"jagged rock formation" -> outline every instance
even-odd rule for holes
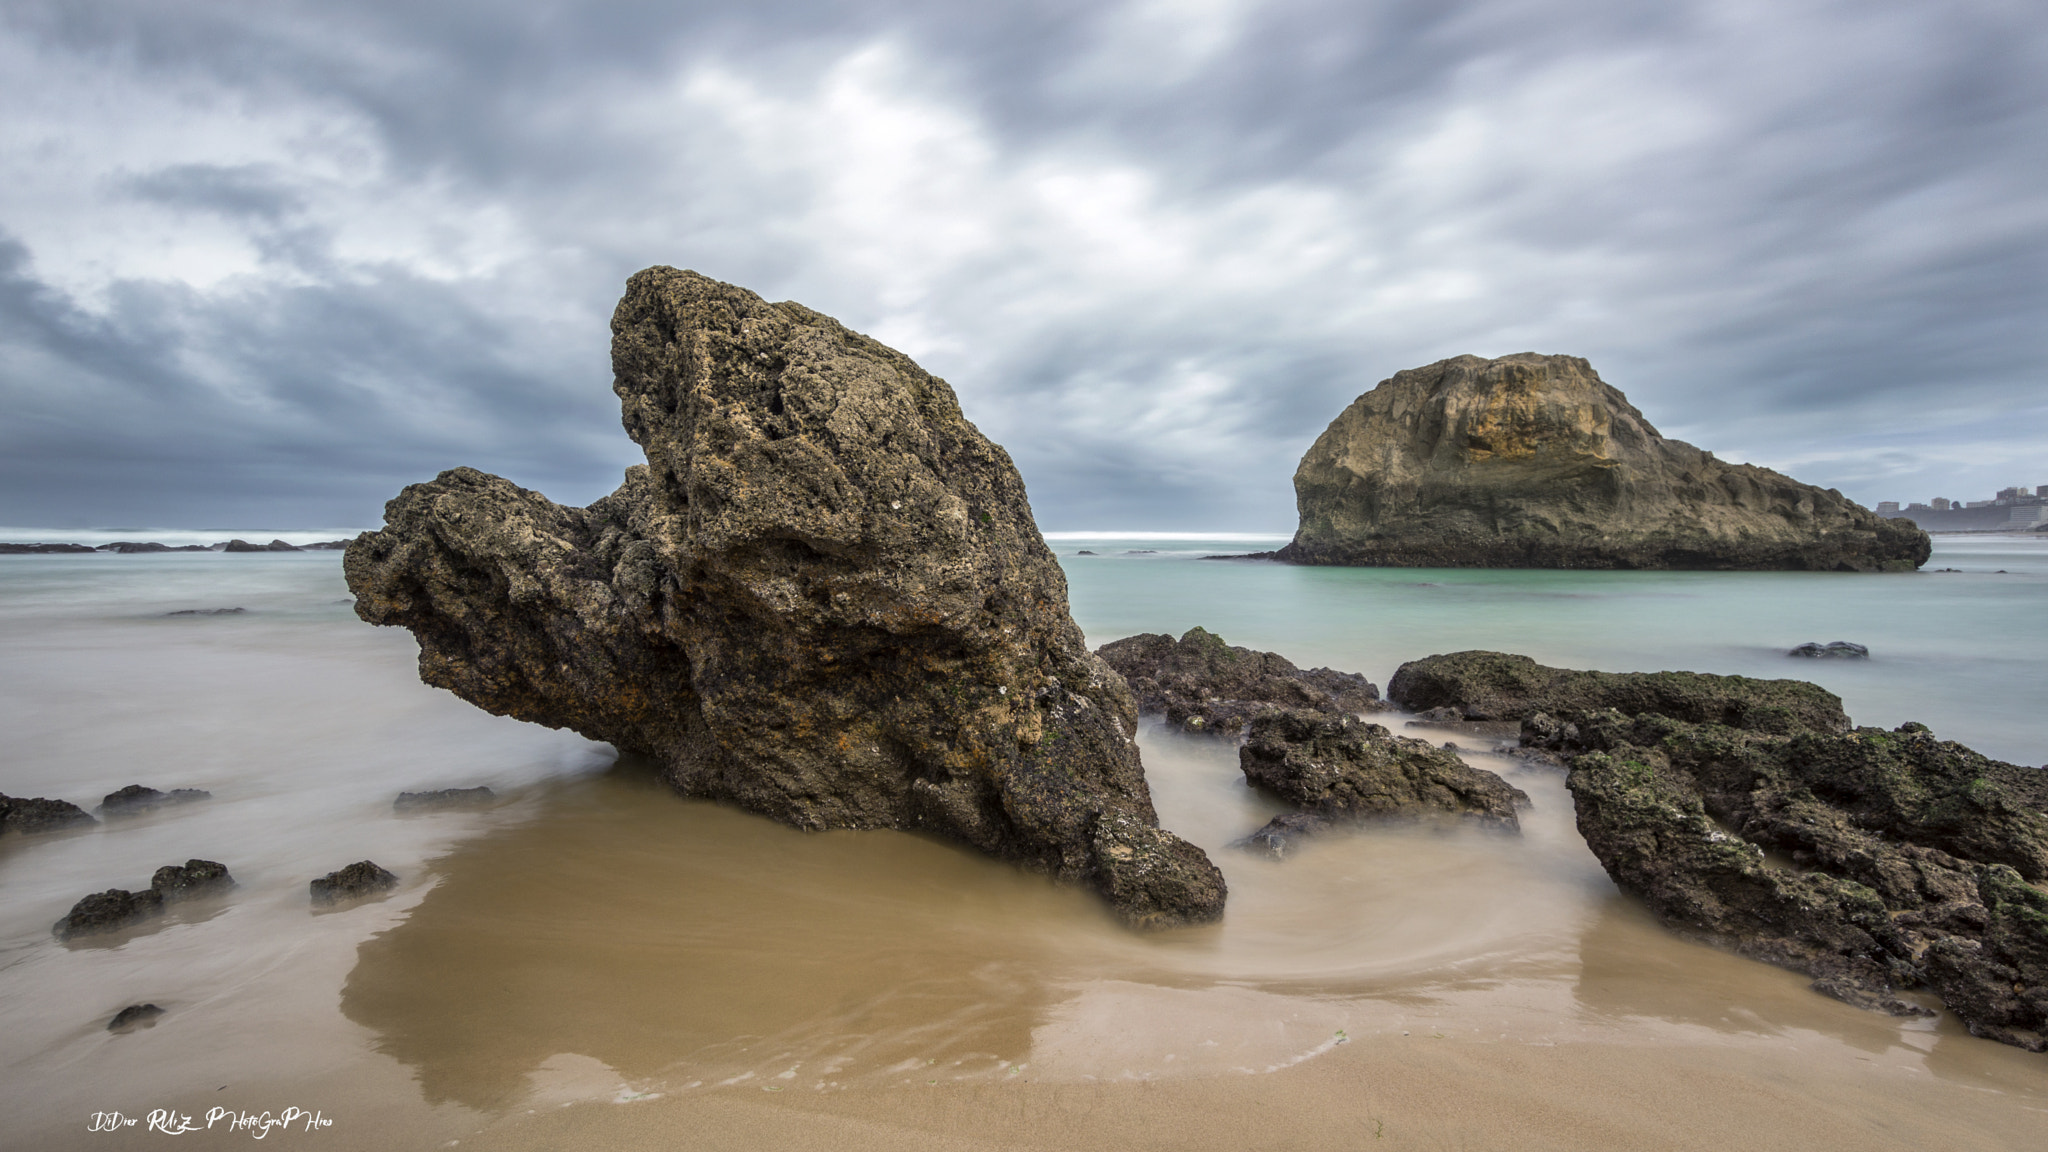
[[[1388,683],[1388,697],[1405,710],[1418,713],[1446,707],[1469,720],[1522,720],[1538,713],[1611,708],[1628,714],[1655,713],[1685,720],[1781,734],[1798,730],[1841,731],[1850,726],[1839,697],[1811,683],[1683,672],[1615,673],[1561,669],[1540,665],[1526,656],[1484,651],[1467,651],[1407,662]]]
[[[1177,640],[1167,634],[1140,634],[1103,645],[1096,653],[1128,681],[1141,713],[1163,713],[1168,723],[1188,731],[1237,736],[1252,718],[1277,709],[1302,708],[1341,713],[1383,710],[1378,688],[1361,675],[1320,668],[1303,671],[1280,655],[1227,644],[1223,639],[1197,625]]]
[[[1553,686],[1541,697],[1549,710],[1525,714],[1521,742],[1566,757],[1579,829],[1615,884],[1644,901],[1672,929],[1815,977],[1814,989],[1856,1005],[1902,1014],[1926,1011],[1897,994],[1904,989],[1929,988],[1977,1034],[2037,1051],[2048,1050],[2048,891],[2048,772],[1994,761],[1910,723],[1890,732],[1836,723],[1832,695],[1792,682],[1668,674],[1636,681],[1691,690],[1622,692],[1609,680],[1538,666],[1529,677]],[[1570,706],[1568,684],[1587,688],[1580,706]]]
[[[1297,805],[1302,813],[1283,815],[1246,839],[1248,845],[1282,856],[1292,841],[1336,822],[1376,818],[1444,816],[1467,819],[1499,830],[1520,831],[1516,809],[1529,806],[1529,798],[1497,775],[1465,764],[1457,755],[1417,739],[1393,736],[1386,728],[1346,715],[1306,710],[1274,710],[1253,718],[1239,764],[1249,785]]]
[[[421,677],[493,712],[575,731],[656,758],[677,791],[731,802],[801,828],[920,828],[1099,890],[1134,925],[1214,920],[1224,904],[1223,878],[1199,849],[1159,829],[1134,742],[1136,705],[1123,681],[1087,649],[1068,613],[1064,577],[1035,527],[1016,468],[963,417],[951,389],[902,355],[796,303],[776,304],[693,273],[656,267],[633,277],[613,319],[613,366],[626,429],[647,455],[616,492],[588,508],[566,508],[496,477],[461,468],[407,489],[386,507],[387,527],[351,544],[344,565],[363,620],[411,628],[421,645]]]
[[[1398,373],[1358,398],[1336,418],[1305,455],[1294,477],[1300,521],[1296,537],[1276,558],[1297,563],[1390,566],[1907,571],[1927,561],[1928,535],[1909,522],[1883,519],[1833,490],[1816,489],[1764,468],[1726,464],[1694,446],[1665,438],[1582,358],[1525,353],[1492,360],[1466,355]]]

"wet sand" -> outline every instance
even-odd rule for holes
[[[1613,890],[1573,832],[1559,775],[1479,755],[1536,797],[1524,837],[1390,825],[1336,838],[1279,865],[1228,850],[1224,841],[1262,820],[1266,807],[1232,778],[1229,747],[1150,730],[1145,743],[1163,814],[1223,860],[1234,890],[1225,925],[1142,938],[1120,931],[1089,896],[916,837],[890,833],[798,834],[723,808],[671,800],[632,765],[562,792],[545,819],[462,847],[439,864],[442,880],[404,923],[363,946],[343,994],[342,1011],[417,1075],[426,1101],[473,1115],[464,1148],[1710,1148],[2023,1148],[2048,1127],[2048,1070],[2037,1056],[1970,1038],[1950,1021],[1900,1021],[1852,1009],[1808,991],[1804,978],[1676,939]]]

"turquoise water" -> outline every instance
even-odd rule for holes
[[[1235,644],[1279,652],[1302,666],[1322,665],[1365,673],[1381,686],[1402,662],[1437,653],[1479,648],[1519,653],[1551,665],[1617,671],[1681,670],[1811,680],[1840,695],[1856,722],[1890,727],[1912,719],[1994,757],[2036,766],[2048,760],[2048,539],[2000,536],[1936,537],[1934,557],[1923,572],[1893,575],[1310,568],[1254,561],[1201,560],[1200,556],[1276,548],[1273,539],[1056,538],[1050,540],[1069,578],[1073,613],[1093,646],[1137,632],[1179,633],[1200,624]],[[1803,641],[1864,643],[1873,653],[1868,661],[1790,659],[1784,652]]]
[[[554,1013],[555,989],[594,979],[582,951],[546,952],[562,912],[517,889],[481,912],[455,896],[492,889],[493,846],[617,882],[568,894],[594,933],[631,919],[716,941],[751,939],[787,919],[729,880],[734,871],[801,890],[829,863],[834,930],[803,933],[774,973],[833,971],[831,1004],[789,1026],[812,1057],[885,1034],[931,1059],[983,1041],[942,1006],[972,1002],[1015,1026],[1003,1057],[1077,1077],[1183,1074],[1203,1028],[1229,1039],[1202,1074],[1287,1066],[1329,1050],[1332,1030],[1405,1036],[1409,1012],[1542,1046],[1594,1026],[1635,1042],[1723,1045],[1730,1036],[1828,1036],[1837,1066],[1896,1049],[1917,1071],[1970,1063],[1953,1108],[1976,1109],[1979,1087],[2032,1082],[2034,1057],[1964,1036],[1958,1027],[1869,1015],[1806,992],[1804,979],[1677,941],[1620,897],[1577,836],[1560,774],[1483,753],[1467,754],[1536,798],[1518,838],[1412,829],[1331,838],[1281,866],[1228,848],[1275,809],[1243,786],[1230,745],[1145,727],[1139,737],[1162,822],[1209,851],[1230,880],[1231,912],[1215,929],[1134,938],[1089,900],[956,850],[892,833],[838,833],[799,841],[774,823],[666,798],[583,738],[491,716],[418,681],[412,637],[354,619],[336,553],[195,554],[0,557],[0,791],[84,804],[128,783],[211,790],[205,803],[44,837],[0,837],[0,1112],[43,1133],[22,1146],[87,1147],[71,1130],[96,1108],[220,1101],[236,1107],[324,1106],[354,1132],[334,1147],[401,1146],[366,1134],[378,1115],[428,1122],[415,1078],[488,1063],[515,1082],[533,1069],[471,1039],[460,996],[408,1023],[337,1008],[368,941],[448,940],[446,953],[532,974],[533,1003],[483,993],[488,1015],[519,1023],[532,1054],[601,1053],[652,1091],[684,1091],[708,1071],[663,1048],[619,1055],[612,1037],[681,1028],[724,1045],[761,1024],[721,1005],[759,993],[741,967],[661,1001],[621,974],[617,999]],[[2048,540],[1975,538],[1939,540],[1932,573],[1891,576],[1308,569],[1200,556],[1275,547],[1278,539],[1053,538],[1090,643],[1201,624],[1236,642],[1385,680],[1403,660],[1468,647],[1502,648],[1563,666],[1800,676],[1826,684],[1867,724],[1918,719],[1989,754],[2031,765],[2048,758],[2038,690],[2048,678]],[[63,945],[48,928],[84,892],[144,885],[154,868],[196,856],[226,862],[241,884],[231,895],[122,934]],[[366,857],[402,877],[391,898],[328,914],[309,908],[308,879]],[[501,796],[490,811],[398,817],[390,805],[398,791],[483,784]],[[1869,645],[1868,664],[1793,660],[1786,647],[1840,638]],[[936,1015],[906,1009],[899,965],[861,959],[933,956],[922,985]],[[146,1000],[170,1013],[149,1032],[116,1038],[102,1026],[121,1006]],[[472,980],[471,960],[415,969],[391,960],[386,984]],[[672,963],[674,941],[613,954],[626,971]],[[516,915],[531,928],[500,937],[460,928]],[[781,1075],[790,1064],[740,1063],[718,1075]],[[653,917],[632,910],[664,893],[676,907]],[[171,616],[172,612],[236,607],[241,615]],[[287,1101],[263,1086],[319,1089]],[[583,843],[577,813],[603,817]],[[1451,989],[1489,992],[1461,1009]]]

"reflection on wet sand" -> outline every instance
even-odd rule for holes
[[[342,997],[345,1015],[375,1032],[379,1050],[413,1067],[430,1103],[452,1101],[503,1116],[576,1101],[705,1100],[765,1091],[845,1098],[845,1108],[892,1117],[888,1093],[923,1087],[1030,1095],[1051,1085],[1212,1083],[1215,1101],[1314,1082],[1416,1059],[1422,1040],[1491,1052],[1426,1059],[1587,1069],[1616,1060],[1682,1092],[1688,1068],[1711,1067],[1732,1085],[1769,1065],[1846,1109],[1883,1087],[1857,1078],[1882,1073],[1936,1094],[1945,1080],[2026,1109],[2042,1105],[2039,1058],[1965,1036],[1949,1022],[1903,1021],[1860,1011],[1810,992],[1805,978],[1674,937],[1611,887],[1576,835],[1560,773],[1481,756],[1536,799],[1520,837],[1391,825],[1331,837],[1278,864],[1225,847],[1270,811],[1237,782],[1227,744],[1146,732],[1146,758],[1164,821],[1214,853],[1229,875],[1233,905],[1223,925],[1148,937],[1123,932],[1092,897],[936,842],[894,832],[802,834],[726,808],[674,799],[639,765],[559,787],[532,821],[470,842],[435,864],[440,881],[405,922],[363,945]],[[1475,1118],[1483,1144],[1508,1130]],[[1613,1100],[1616,1117],[1644,1105]]]

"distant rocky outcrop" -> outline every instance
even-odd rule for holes
[[[1515,664],[1519,680],[1541,682],[1544,711],[1524,712],[1521,743],[1566,760],[1579,829],[1613,881],[1681,933],[1813,976],[1815,989],[1853,1004],[1899,1014],[1925,1014],[1901,990],[1932,990],[1978,1035],[2039,1051],[2048,1050],[2048,891],[2048,772],[1992,760],[1910,723],[1892,731],[1848,726],[1832,696],[1812,685],[1674,673],[1612,677]],[[1498,709],[1507,695],[1495,692],[1476,707]]]
[[[1386,728],[1346,715],[1300,709],[1270,711],[1253,718],[1239,764],[1249,785],[1296,805],[1301,812],[1280,817],[1248,838],[1249,845],[1279,857],[1299,838],[1339,821],[1394,818],[1456,817],[1506,831],[1519,831],[1518,808],[1529,806],[1529,797],[1494,773],[1467,765],[1454,752],[1435,748],[1422,740],[1393,736]]]
[[[1465,355],[1397,373],[1357,399],[1336,418],[1305,455],[1295,475],[1300,528],[1277,559],[1306,564],[1462,567],[1908,571],[1929,558],[1930,538],[1910,522],[1884,519],[1835,492],[1806,485],[1764,468],[1728,464],[1689,444],[1666,439],[1582,358],[1525,353],[1491,360]]]
[[[1065,578],[1034,524],[1015,466],[965,419],[951,389],[902,355],[813,311],[669,267],[633,276],[612,321],[614,383],[628,432],[647,454],[616,492],[587,508],[563,507],[499,478],[463,468],[408,488],[386,507],[387,526],[350,544],[344,565],[361,619],[412,629],[421,646],[421,677],[491,711],[577,732],[655,758],[677,791],[731,802],[800,828],[918,828],[1098,889],[1130,924],[1167,925],[1216,919],[1225,900],[1222,875],[1198,848],[1159,828],[1133,738],[1138,710],[1125,682],[1088,650],[1068,613]]]
[[[237,553],[270,552],[294,552],[304,550],[280,539],[275,539],[266,545],[258,545],[239,539],[232,539],[221,547],[222,552]]]
[[[1789,656],[1805,658],[1838,659],[1868,659],[1870,654],[1867,647],[1860,644],[1838,640],[1822,644],[1818,642],[1805,642],[1788,651]]]
[[[1197,625],[1177,640],[1167,634],[1141,634],[1104,644],[1096,653],[1129,682],[1141,713],[1162,713],[1170,724],[1188,731],[1235,736],[1256,716],[1280,709],[1309,709],[1345,713],[1383,710],[1378,688],[1361,675],[1320,668],[1303,671],[1278,654],[1229,645],[1222,638]]]
[[[78,544],[62,543],[0,543],[0,555],[13,554],[90,554],[96,550],[92,547]]]

